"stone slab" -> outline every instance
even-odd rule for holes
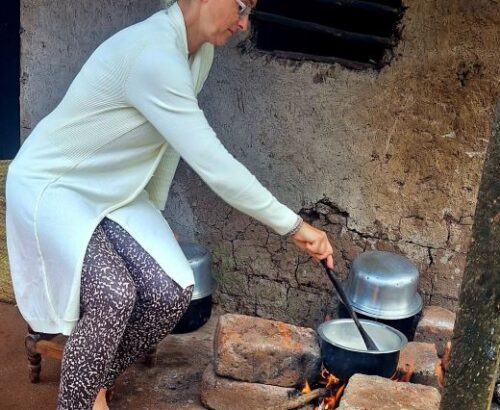
[[[442,357],[446,343],[451,340],[453,333],[454,325],[456,317],[455,313],[438,306],[428,306],[424,308],[422,316],[417,326],[414,341],[421,342],[434,343],[437,349],[438,355]]]
[[[339,410],[438,410],[441,397],[437,389],[429,386],[425,386],[411,383],[397,382],[377,376],[370,376],[357,374],[351,377],[342,397],[338,409]]]
[[[407,381],[414,383],[441,388],[441,384],[443,380],[443,374],[441,366],[441,359],[438,358],[435,345],[431,343],[409,342],[401,352],[398,367],[398,373],[403,374],[411,371],[411,377]]]
[[[238,381],[216,375],[213,365],[211,363],[203,374],[201,386],[201,401],[207,408],[215,410],[264,410],[268,408],[285,402],[294,395],[298,394],[297,389]]]
[[[267,384],[285,387],[303,387],[305,379],[310,381],[318,377],[321,363],[319,345],[316,334],[313,329],[294,326],[283,322],[268,320],[250,316],[231,314],[227,314],[220,317],[215,336],[214,345],[215,370],[218,375],[243,381]]]

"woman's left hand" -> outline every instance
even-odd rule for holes
[[[333,250],[327,236],[326,232],[316,228],[304,221],[298,232],[291,237],[296,246],[308,253],[312,258],[318,262],[324,259],[327,261],[327,265],[330,269],[334,269]]]

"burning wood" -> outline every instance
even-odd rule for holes
[[[335,408],[338,404],[345,387],[345,384],[340,381],[336,376],[330,373],[325,369],[323,368],[321,372],[321,377],[320,384],[325,384],[326,395],[322,400],[318,407],[315,407],[315,410],[331,410]]]
[[[309,392],[279,405],[270,407],[265,410],[291,410],[299,408],[306,405],[312,401],[324,395],[327,389],[321,388],[317,389]]]

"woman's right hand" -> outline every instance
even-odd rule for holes
[[[294,234],[291,238],[295,245],[309,254],[312,258],[318,262],[326,258],[327,265],[330,269],[334,269],[333,250],[327,236],[326,232],[316,228],[305,222],[303,222],[298,232]]]

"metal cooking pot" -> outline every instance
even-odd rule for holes
[[[369,315],[365,315],[361,313],[357,312],[358,318],[361,319],[366,319],[382,323],[394,328],[398,330],[404,334],[409,341],[413,341],[415,334],[417,326],[421,316],[420,312],[413,316],[404,319],[388,320],[370,317]],[[346,318],[347,320],[350,316],[347,309],[342,302],[339,302],[336,316],[341,319]]]
[[[419,277],[419,272],[415,265],[405,257],[394,253],[381,251],[369,251],[361,254],[355,258],[352,264],[345,288],[346,293],[350,300],[352,306],[355,311],[371,318],[390,320],[404,319],[413,316],[421,311],[423,303],[422,298],[417,292]]]
[[[189,263],[193,271],[194,279],[194,286],[192,298],[187,310],[171,333],[177,334],[186,333],[196,330],[205,324],[211,316],[212,306],[212,293],[215,288],[215,281],[211,273],[211,256],[209,250],[198,244],[181,242],[179,244]]]
[[[396,372],[401,349],[407,344],[407,339],[401,332],[384,324],[367,320],[360,320],[364,328],[377,345],[379,351],[367,350],[362,338],[354,323],[351,319],[337,319],[324,322],[317,328],[321,341],[321,356],[324,367],[331,373],[346,383],[353,374],[360,373],[368,375],[376,375],[389,378]]]

